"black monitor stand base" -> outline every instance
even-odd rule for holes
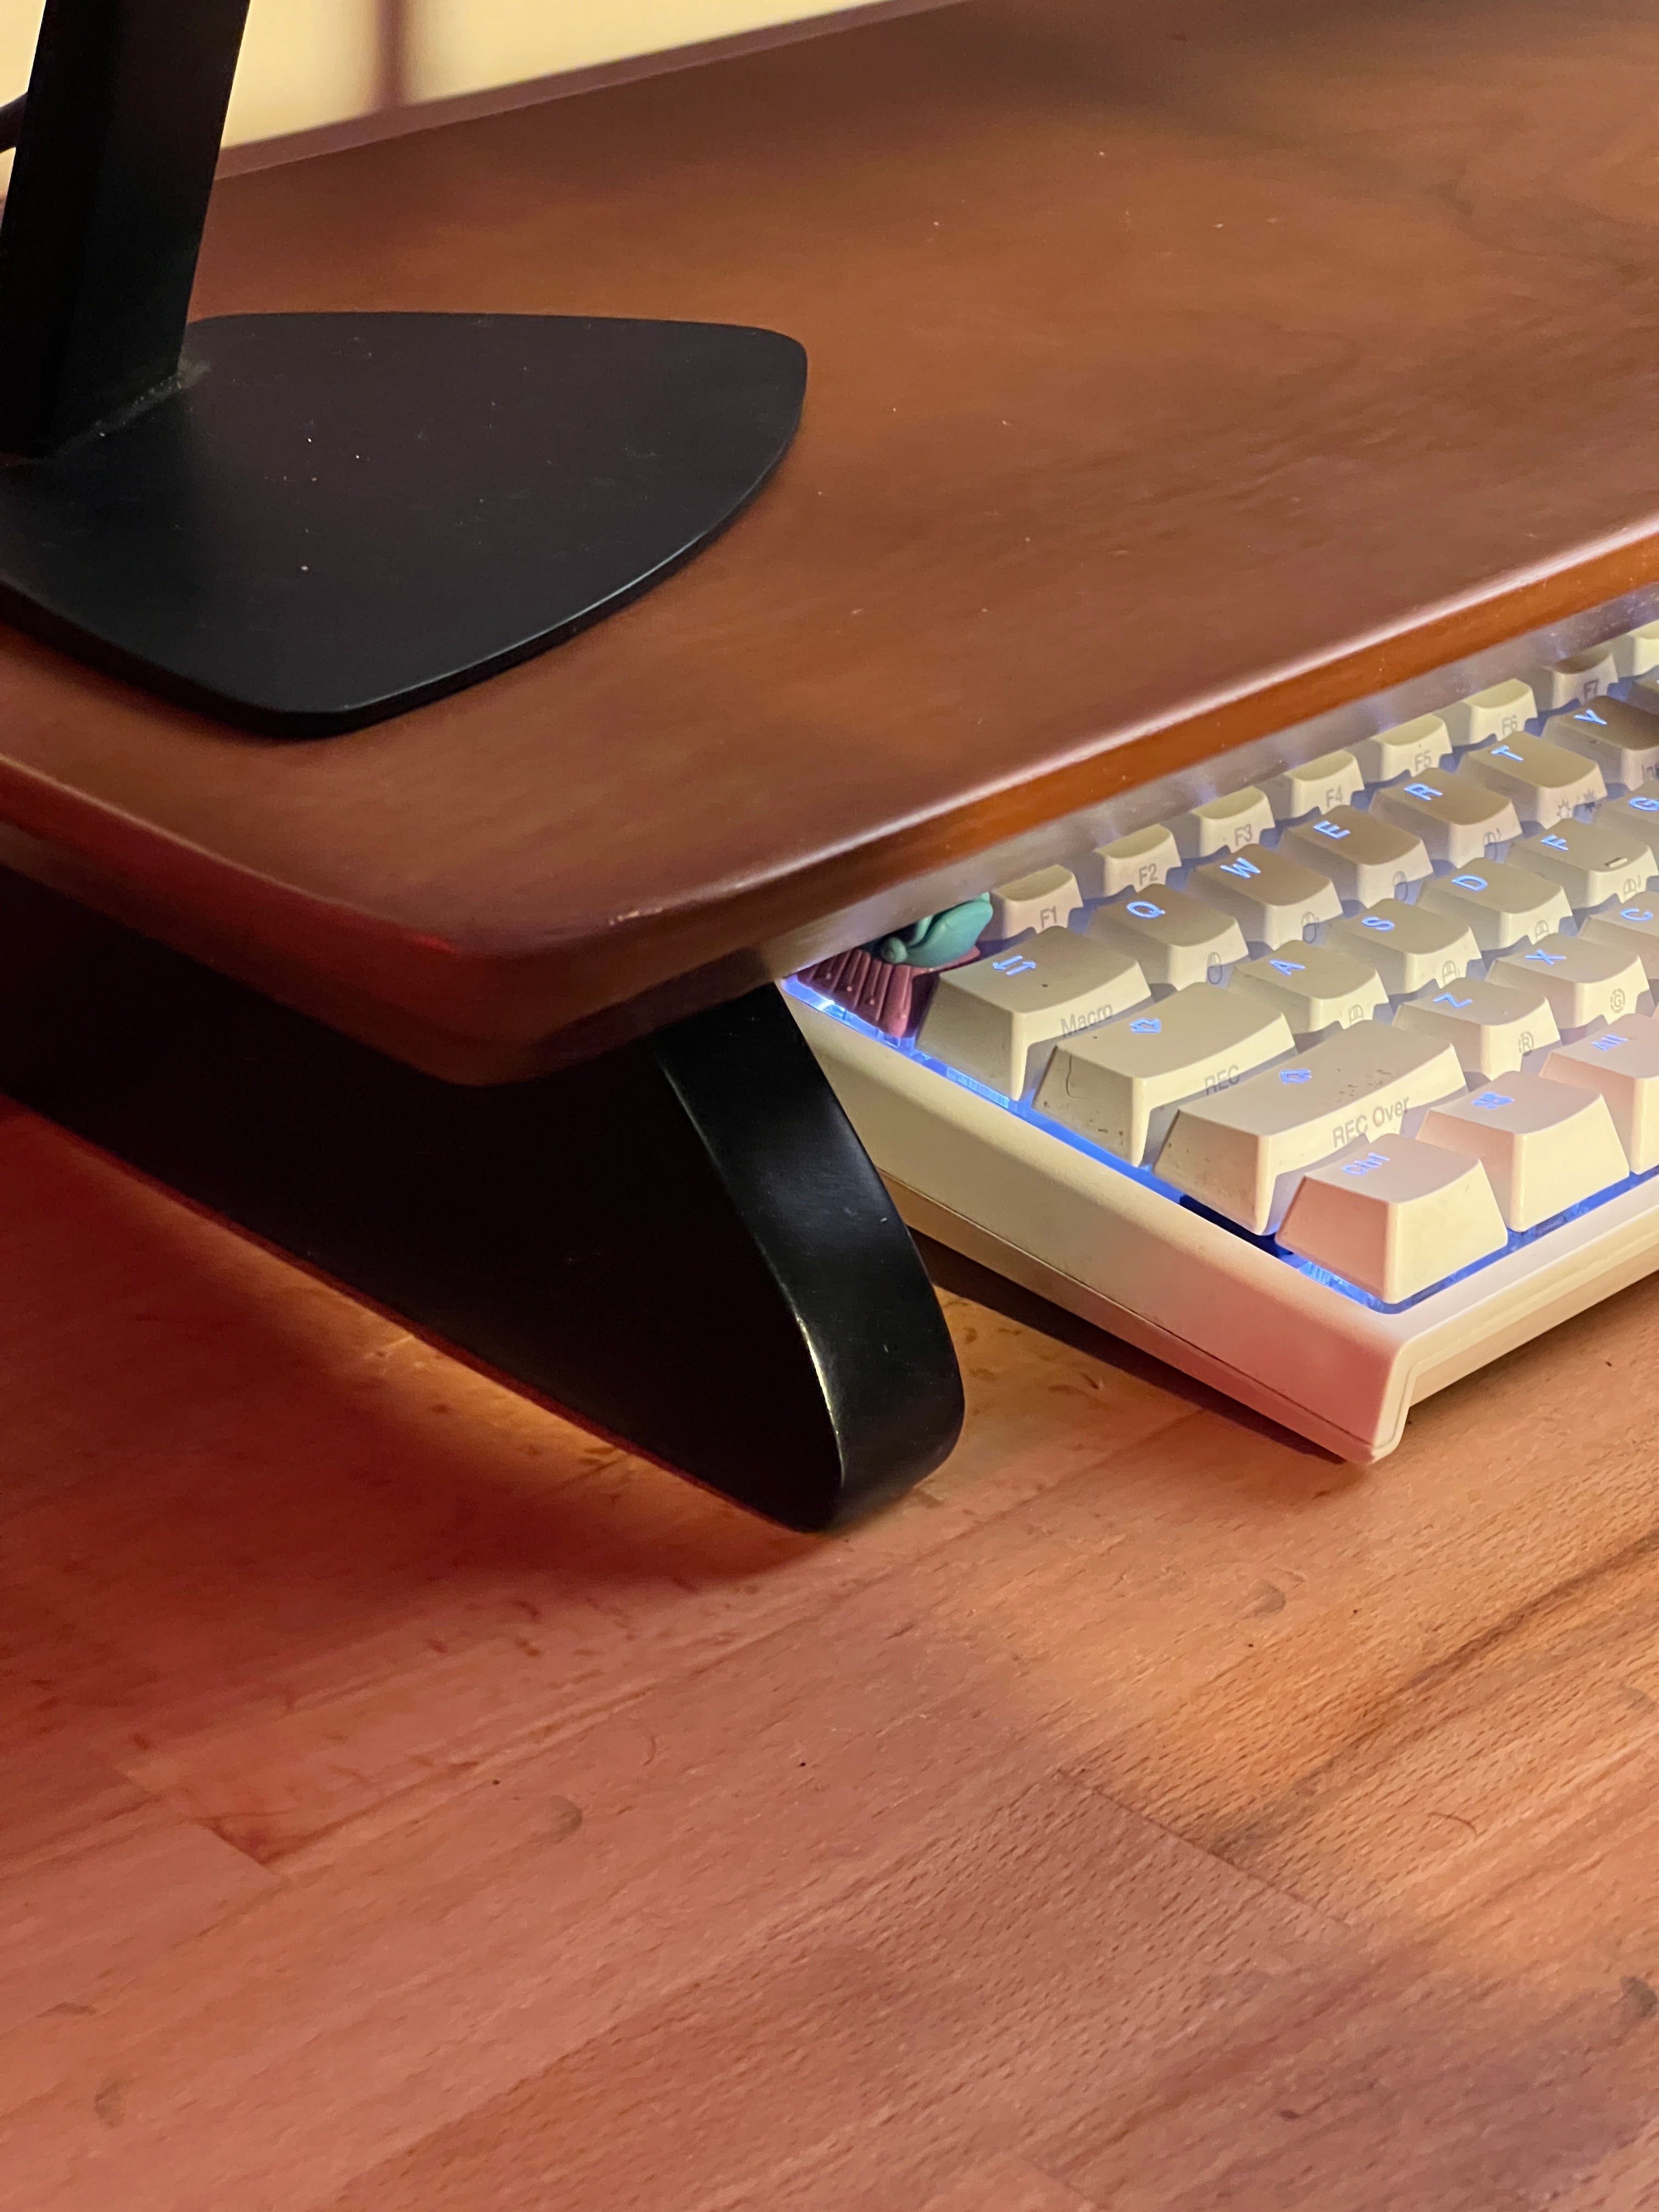
[[[939,1306],[908,1234],[776,991],[769,986],[572,1069],[520,1084],[469,1089],[421,1074],[12,874],[0,871],[0,1091],[577,1419],[791,1528],[825,1531],[898,1494],[938,1467],[956,1442],[963,1412],[960,1376]]]
[[[806,356],[792,338],[740,325],[561,316],[398,313],[237,316],[185,325],[248,0],[47,0],[0,232],[0,613],[86,659],[240,726],[276,737],[326,736],[415,707],[527,658],[629,602],[693,556],[755,496],[792,441],[805,399]]]
[[[752,499],[788,447],[802,410],[806,358],[796,342],[770,331],[716,325],[543,316],[391,313],[237,316],[191,325],[177,384],[125,420],[86,432],[52,453],[0,465],[0,613],[77,657],[242,728],[276,737],[325,737],[411,708],[523,660],[625,605],[690,558]]]

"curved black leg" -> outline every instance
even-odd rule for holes
[[[418,1073],[13,877],[0,897],[0,945],[34,948],[34,982],[0,1004],[0,1089],[527,1388],[760,1512],[800,1530],[825,1530],[900,1492],[937,1467],[962,1423],[961,1380],[936,1299],[905,1227],[780,998],[769,987],[564,1073],[494,1089],[456,1087]]]

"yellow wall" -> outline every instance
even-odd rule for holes
[[[848,0],[253,0],[227,131],[228,143],[262,139],[345,120],[373,110],[380,95],[385,9],[399,10],[408,97],[419,101],[472,92],[834,11]],[[40,0],[0,0],[0,100],[25,86],[40,12]]]

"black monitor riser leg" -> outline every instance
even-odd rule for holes
[[[185,321],[248,0],[47,0],[0,238],[0,612],[81,658],[251,730],[281,737],[326,736],[419,705],[539,652],[627,603],[681,566],[742,511],[787,450],[802,410],[806,357],[793,339],[745,326],[558,316],[289,314]]]
[[[421,1074],[10,873],[0,874],[0,1088],[55,1122],[586,1422],[791,1528],[822,1531],[897,1494],[936,1468],[954,1444],[963,1415],[961,1384],[947,1330],[914,1244],[777,992],[769,986],[572,1069],[525,1083],[470,1089]]]

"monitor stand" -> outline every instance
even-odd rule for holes
[[[806,357],[795,340],[763,330],[709,324],[491,314],[277,314],[185,320],[248,0],[47,0],[0,238],[0,612],[77,657],[248,730],[295,738],[338,733],[432,700],[532,655],[626,604],[683,564],[738,514],[784,456],[801,415]]]
[[[0,866],[0,1091],[538,1398],[771,1519],[806,1532],[836,1528],[902,1492],[939,1465],[963,1420],[962,1382],[942,1314],[910,1237],[777,990],[769,985],[559,1073],[487,1088],[448,1084],[402,1065]]]
[[[802,405],[805,356],[789,338],[730,326],[516,316],[305,314],[234,317],[185,327],[186,309],[247,0],[47,0],[0,243],[0,612],[84,659],[259,733],[309,738],[353,728],[477,681],[624,604],[693,554],[751,497],[788,447]],[[440,1083],[0,869],[0,1086],[58,1123],[586,1421],[794,1528],[826,1529],[918,1481],[949,1452],[962,1421],[962,1384],[943,1320],[913,1243],[776,991],[769,986],[556,1076],[484,1090]]]

